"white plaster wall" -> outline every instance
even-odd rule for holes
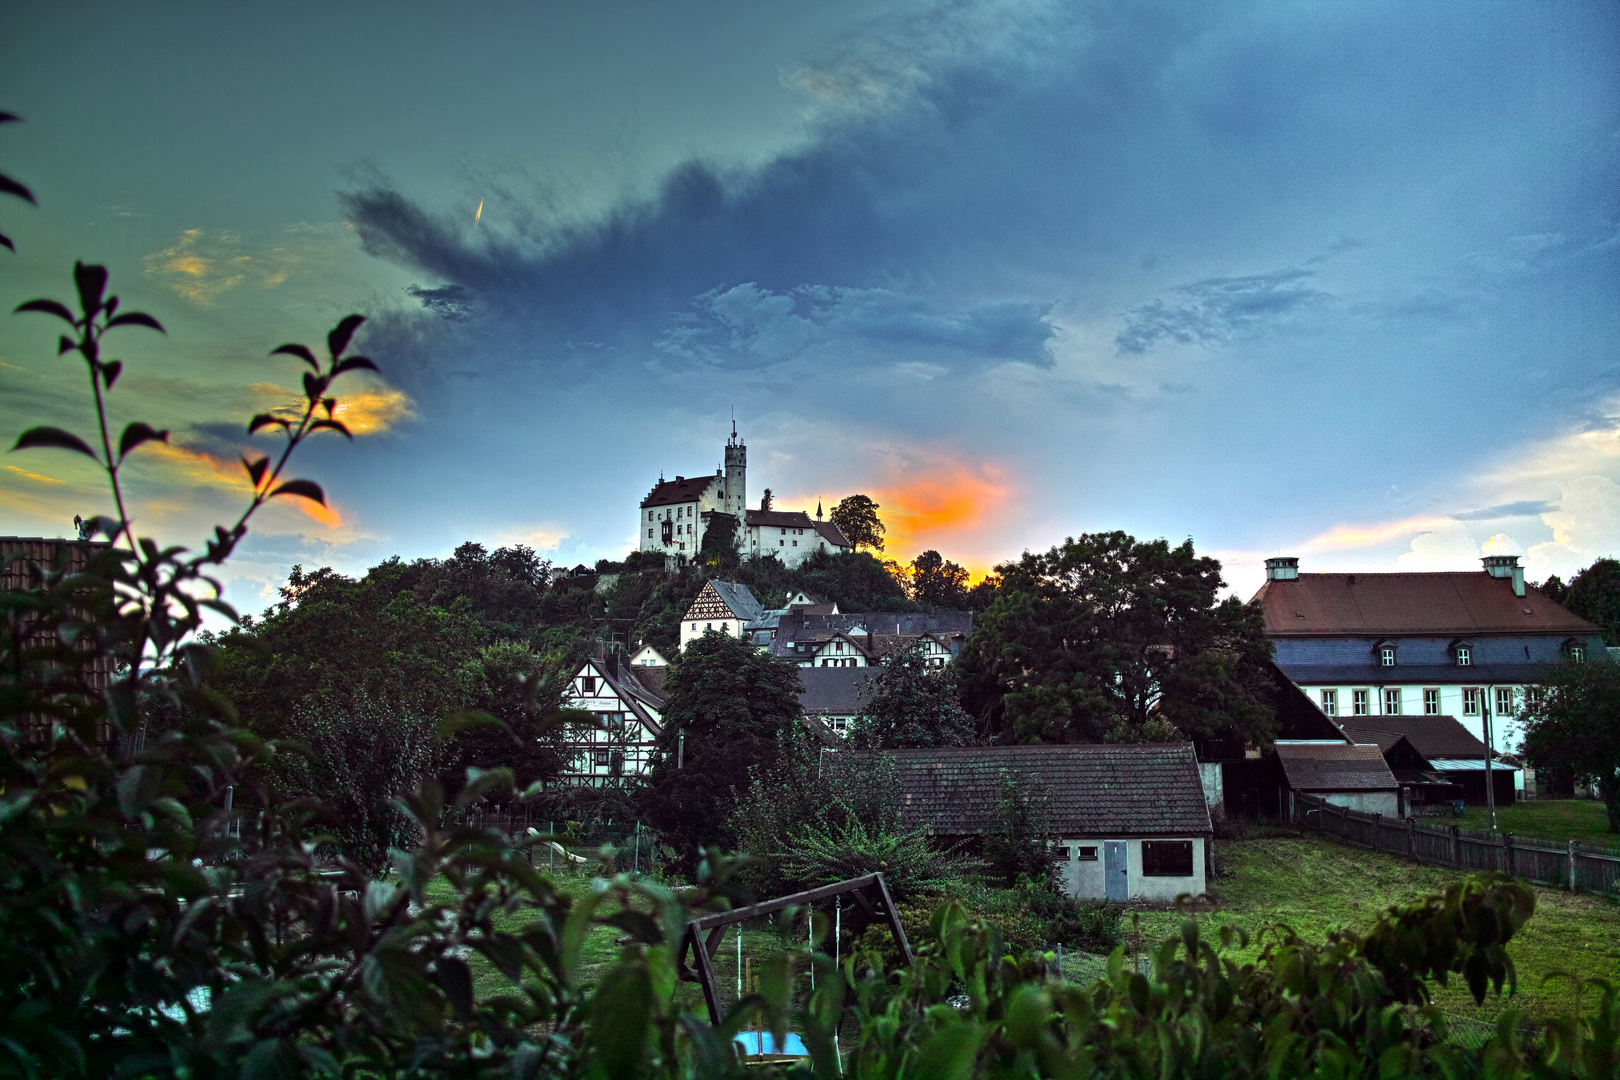
[[[718,620],[683,620],[680,626],[680,645],[682,652],[691,641],[701,637],[707,632],[709,627],[734,637],[741,637],[744,622],[737,619],[720,619]]]
[[[1379,814],[1396,819],[1400,816],[1399,798],[1397,792],[1366,792],[1364,793],[1328,793],[1325,797],[1329,804],[1372,814]]]
[[[1224,817],[1224,798],[1223,769],[1220,762],[1206,763],[1200,762],[1198,766],[1206,803],[1214,817]]]
[[[1302,684],[1302,688],[1320,708],[1322,701],[1321,690],[1336,690],[1338,697],[1338,717],[1354,719],[1353,692],[1358,689],[1368,690],[1369,715],[1385,715],[1382,689],[1401,689],[1401,715],[1424,715],[1423,689],[1440,689],[1439,714],[1454,717],[1476,737],[1484,741],[1483,720],[1479,714],[1464,715],[1464,687],[1479,688],[1488,695],[1492,714],[1492,741],[1496,750],[1502,753],[1517,753],[1522,745],[1523,728],[1513,716],[1497,715],[1495,694],[1498,687],[1477,682],[1459,682],[1446,684],[1404,684],[1385,687],[1347,684]],[[1525,688],[1521,685],[1513,685],[1515,711],[1523,705]]]
[[[1143,874],[1142,839],[1127,839],[1128,894],[1130,898],[1160,901],[1173,901],[1182,894],[1200,895],[1207,889],[1205,869],[1206,859],[1204,838],[1195,837],[1163,837],[1170,840],[1190,839],[1193,846],[1193,874],[1189,877],[1148,877]],[[1106,844],[1112,837],[1062,839],[1060,843],[1070,851],[1064,867],[1063,877],[1071,895],[1084,899],[1102,899],[1106,897]],[[1097,847],[1097,861],[1081,861],[1072,854],[1080,846]]]

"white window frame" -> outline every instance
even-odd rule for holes
[[[1403,695],[1400,687],[1384,687],[1381,696],[1383,711],[1383,715],[1402,715]],[[1394,707],[1390,708],[1392,702]]]
[[[1370,701],[1369,690],[1365,688],[1357,688],[1352,690],[1352,715],[1357,716],[1370,715]]]
[[[1338,702],[1336,689],[1324,689],[1320,691],[1321,707],[1325,715],[1332,716],[1338,716]]]
[[[1423,688],[1423,697],[1424,715],[1440,715],[1440,688]]]

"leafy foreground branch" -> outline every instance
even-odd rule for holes
[[[1392,909],[1366,938],[1340,932],[1318,946],[1277,929],[1254,962],[1240,965],[1200,937],[1194,921],[1138,971],[1116,950],[1106,979],[1086,988],[1058,982],[1045,955],[1013,955],[996,929],[949,901],[939,907],[915,965],[890,972],[879,954],[840,946],[841,969],[825,955],[785,952],[761,966],[757,985],[714,1030],[685,1004],[672,948],[693,914],[744,902],[733,863],[709,851],[688,890],[616,877],[575,900],[534,869],[528,842],[456,823],[460,807],[514,787],[509,769],[472,770],[450,807],[433,781],[397,798],[417,841],[390,851],[382,880],[353,862],[323,857],[332,811],[279,792],[272,766],[299,746],[256,737],[239,726],[232,703],[205,685],[213,654],[196,636],[201,604],[216,606],[209,570],[229,557],[256,509],[273,496],[324,497],[312,483],[283,479],[283,467],[302,440],[336,425],[332,381],[363,362],[344,356],[359,319],[344,319],[329,337],[326,363],[300,347],[282,349],[311,365],[301,411],[254,419],[287,439],[278,458],[243,457],[253,492],[246,512],[193,556],[134,534],[117,473],[127,455],[165,433],[132,421],[113,450],[110,398],[121,369],[101,355],[101,336],[119,326],[157,324],[118,314],[100,268],[78,267],[79,314],[50,301],[25,306],[71,324],[62,349],[86,360],[98,428],[91,442],[59,429],[31,429],[18,443],[90,455],[106,470],[117,516],[94,523],[106,539],[0,596],[0,1021],[0,1077],[673,1077],[1262,1076],[1615,1076],[1618,1003],[1603,986],[1595,1016],[1565,1018],[1525,1036],[1509,1014],[1482,1049],[1447,1043],[1444,1016],[1427,1003],[1427,982],[1462,976],[1478,1000],[1513,983],[1507,944],[1533,910],[1533,894],[1506,878],[1474,878],[1425,903]],[[748,1069],[737,1057],[730,1036],[751,1023],[802,1035],[809,1059]],[[595,926],[613,927],[618,956],[593,986],[581,979],[584,943]],[[508,980],[503,993],[476,999],[469,960],[480,956]],[[815,966],[815,992],[805,994],[795,968]]]

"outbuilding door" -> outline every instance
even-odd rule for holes
[[[1106,899],[1113,901],[1124,901],[1129,899],[1127,841],[1104,841],[1104,867],[1106,887]]]

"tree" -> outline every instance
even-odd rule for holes
[[[944,609],[959,610],[968,605],[968,571],[958,564],[944,559],[937,551],[929,550],[920,554],[912,561],[909,579],[911,598],[922,607],[934,610]]]
[[[797,668],[732,636],[711,632],[689,644],[671,669],[661,732],[640,801],[647,822],[673,840],[687,856],[695,856],[704,846],[733,843],[728,823],[737,800],[747,786],[751,767],[770,767],[782,756],[801,721]]]
[[[1606,645],[1620,645],[1620,561],[1609,558],[1600,558],[1574,576],[1569,583],[1566,595],[1562,602],[1571,612],[1594,623],[1602,628]]]
[[[1559,604],[1566,604],[1570,587],[1557,575],[1549,575],[1546,580],[1533,586],[1541,593]]]
[[[1014,885],[1022,878],[1043,888],[1051,889],[1058,852],[1052,820],[1050,792],[1033,779],[1004,772],[999,783],[996,831],[984,838],[983,849],[987,869],[1008,885]]]
[[[765,488],[762,493],[760,508],[761,512],[768,512],[772,510],[773,506],[773,494],[771,488]]]
[[[974,741],[974,721],[960,703],[956,675],[953,667],[930,667],[921,649],[916,647],[883,659],[881,671],[870,685],[869,696],[851,734],[853,744],[860,749],[891,749],[895,748],[968,745]]]
[[[859,551],[863,545],[879,552],[884,549],[883,535],[886,529],[876,513],[880,506],[863,493],[845,497],[830,511],[829,518],[852,544],[855,551]]]
[[[713,511],[708,517],[699,553],[696,561],[702,564],[718,567],[735,567],[739,561],[739,522],[737,516]]]
[[[1540,692],[1529,696],[1520,717],[1525,727],[1524,754],[1537,767],[1558,766],[1571,768],[1577,777],[1596,784],[1607,809],[1610,832],[1620,832],[1620,665],[1602,660],[1583,662],[1569,660],[1552,668],[1543,680]]]
[[[999,567],[1000,587],[988,611],[978,621],[961,659],[967,705],[1004,742],[1142,741],[1146,738],[1230,734],[1257,741],[1268,735],[1272,725],[1271,684],[1265,665],[1271,651],[1259,612],[1232,598],[1217,602],[1221,565],[1214,559],[1196,556],[1190,540],[1172,549],[1164,540],[1140,542],[1120,531],[1069,538],[1060,546]]]

